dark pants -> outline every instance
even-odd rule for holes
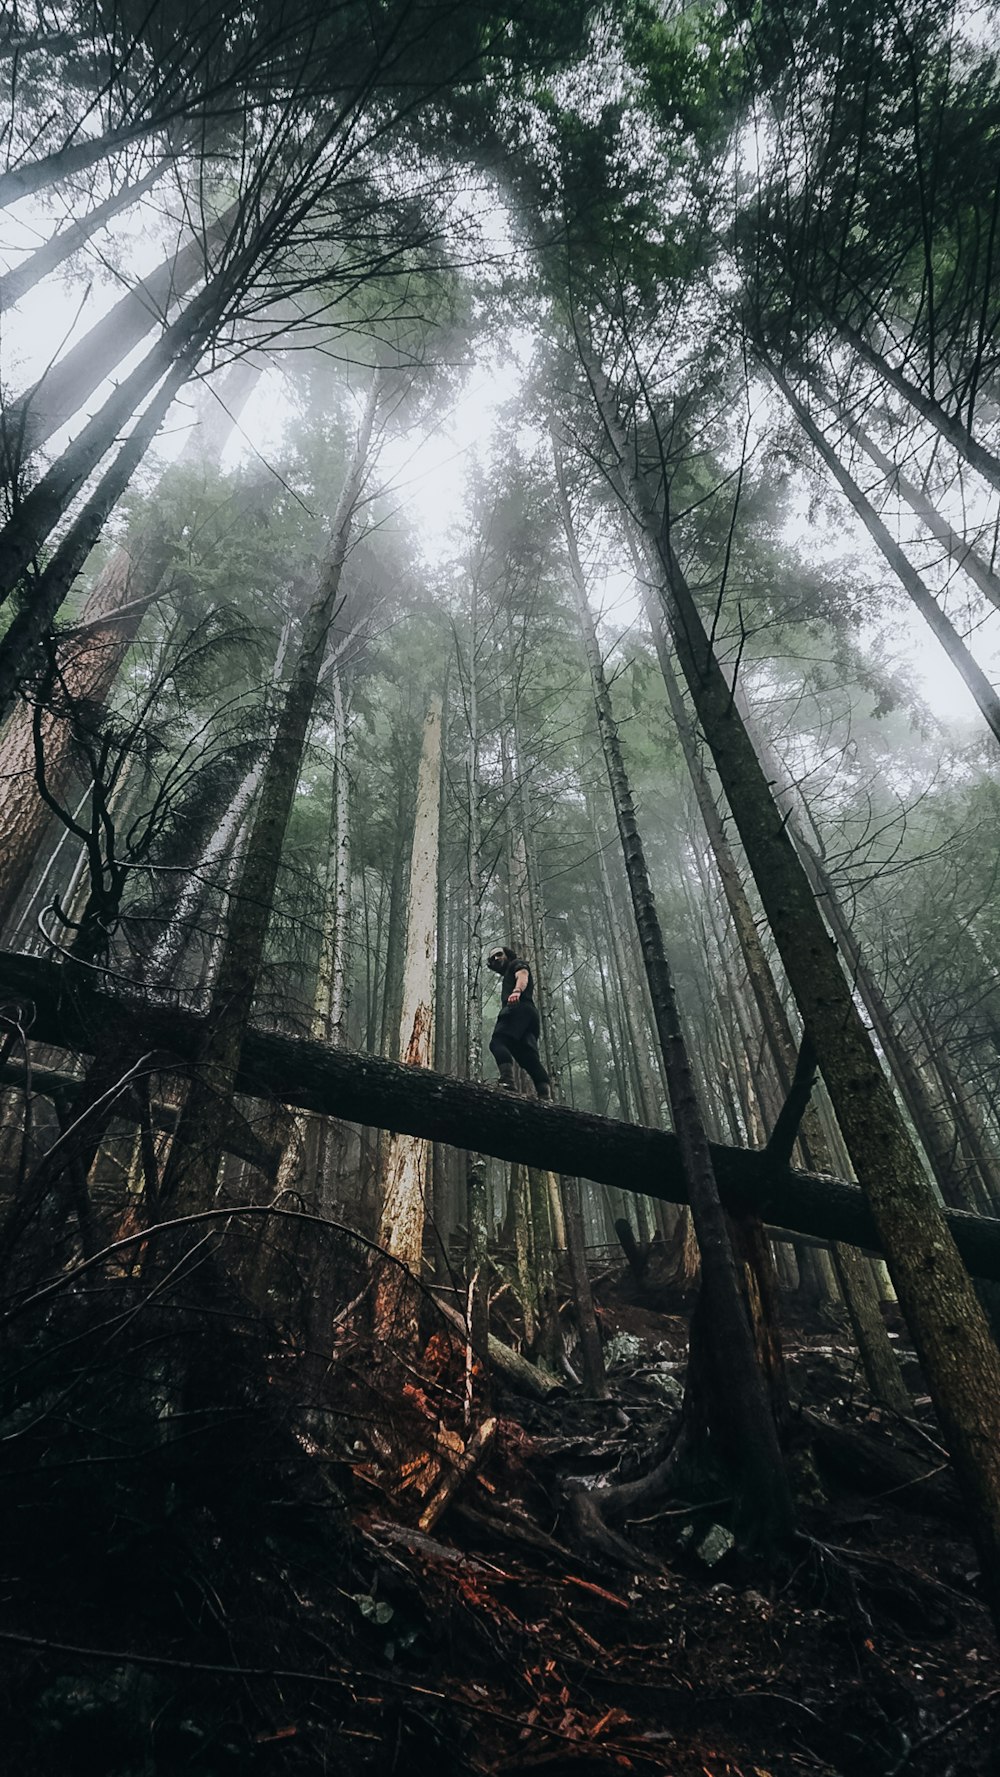
[[[541,1061],[538,1046],[540,1026],[537,1008],[529,1002],[503,1009],[498,1017],[489,1046],[498,1066],[515,1061],[524,1069],[537,1089],[549,1083],[549,1077]]]

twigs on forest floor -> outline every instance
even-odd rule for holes
[[[718,1509],[732,1504],[732,1495],[711,1500],[685,1504],[676,1507],[666,1508],[641,1518],[626,1518],[627,1523],[640,1526],[654,1523],[667,1519],[690,1517],[694,1512]]]
[[[899,1592],[911,1591],[915,1596],[921,1591],[938,1591],[964,1604],[970,1603],[970,1595],[952,1587],[936,1576],[921,1572],[917,1573],[885,1557],[825,1542],[799,1529],[795,1534],[795,1542],[806,1546],[809,1551],[818,1553],[821,1560],[829,1559],[840,1569],[850,1574],[853,1566],[860,1570],[871,1568],[886,1576],[889,1583]]]
[[[243,1684],[250,1680],[297,1684],[346,1690],[353,1703],[381,1704],[381,1697],[358,1697],[357,1684],[362,1681],[469,1712],[524,1732],[525,1718],[498,1709],[489,1702],[463,1695],[457,1689],[447,1691],[431,1688],[387,1670],[367,1670],[354,1666],[337,1671],[312,1672],[294,1668],[261,1667],[187,1660],[126,1650],[77,1645],[0,1629],[0,1644],[98,1662],[199,1675],[236,1678]],[[629,1758],[639,1758],[655,1768],[667,1770],[663,1759],[652,1751],[637,1747],[634,1738],[617,1744],[611,1739],[602,1741],[602,1751],[612,1754],[627,1745]],[[541,1723],[535,1712],[530,1724],[532,1733],[580,1747],[581,1734]]]
[[[498,1421],[492,1417],[483,1421],[473,1433],[463,1451],[454,1455],[449,1472],[421,1512],[418,1522],[420,1530],[428,1532],[435,1527],[462,1483],[474,1473],[484,1460],[496,1433]]]
[[[979,1697],[929,1734],[909,1745],[898,1762],[887,1772],[887,1777],[898,1777],[899,1773],[903,1772],[915,1754],[923,1751],[929,1746],[945,1738],[978,1709],[992,1701],[1000,1698],[1000,1688],[995,1688]]]
[[[947,1459],[924,1473],[916,1475],[893,1486],[873,1496],[875,1500],[885,1499],[901,1492],[907,1488],[921,1483],[931,1479],[950,1468],[950,1459]]]

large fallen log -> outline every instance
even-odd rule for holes
[[[409,1134],[677,1203],[687,1201],[677,1142],[673,1135],[503,1093],[435,1073],[255,1028],[249,1030],[243,1049],[237,1090],[247,1095],[373,1127]],[[168,1072],[196,1062],[205,1021],[184,1007],[124,987],[106,988],[99,972],[70,969],[44,959],[0,952],[0,1036],[12,1017],[39,1042],[89,1054],[98,1054],[109,1041],[135,1037],[137,1051],[156,1051],[157,1064]],[[752,1205],[768,1223],[790,1231],[880,1251],[871,1213],[860,1190],[842,1179],[775,1166],[764,1150],[747,1150],[712,1144],[713,1160],[723,1198],[734,1210]],[[1000,1220],[949,1210],[948,1221],[964,1260],[973,1275],[1000,1281]]]
[[[82,1082],[81,1077],[49,1068],[33,1066],[29,1071],[22,1063],[7,1062],[0,1065],[0,1086],[11,1086],[63,1105],[71,1103],[74,1093],[79,1092]],[[228,1121],[223,1140],[224,1151],[247,1161],[270,1176],[276,1175],[282,1152],[281,1144],[263,1139],[237,1112]],[[154,1101],[149,1108],[153,1129],[173,1134],[181,1114],[178,1105]],[[115,1120],[135,1124],[142,1113],[133,1092],[129,1092],[115,1106]]]

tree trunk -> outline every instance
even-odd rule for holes
[[[670,1203],[687,1202],[677,1136],[513,1095],[302,1038],[286,1037],[250,1026],[245,1033],[233,1090],[240,1094],[494,1155],[499,1160],[519,1161]],[[208,1018],[147,993],[98,991],[84,977],[67,993],[64,967],[40,957],[0,952],[0,996],[24,1020],[31,1019],[32,1040],[89,1054],[102,1044],[109,1029],[120,1031],[133,1050],[155,1053],[158,1068],[181,1071],[195,1063],[206,1036]],[[766,1154],[711,1143],[712,1165],[726,1205],[757,1204],[770,1225],[816,1238],[842,1240],[878,1253],[883,1249],[872,1210],[863,1192],[842,1178],[822,1176],[783,1166],[777,1172]],[[974,1275],[1000,1281],[1000,1220],[947,1210],[941,1218]]]
[[[436,970],[441,767],[441,699],[434,698],[426,718],[418,774],[416,811],[411,859],[399,1048],[400,1062],[409,1067],[430,1068],[433,1062],[433,1012]],[[407,1346],[416,1341],[419,1303],[407,1277],[421,1277],[430,1154],[428,1143],[396,1133],[388,1144],[383,1177],[383,1194],[378,1226],[378,1244],[393,1263],[378,1258],[374,1319],[375,1332],[383,1346]]]
[[[465,1077],[472,1082],[482,1078],[482,968],[484,883],[482,865],[482,788],[480,776],[479,654],[479,576],[473,564],[465,686],[465,704],[467,719],[466,771],[467,838],[466,853],[467,889],[467,917],[465,973]],[[486,1409],[490,1398],[489,1350],[489,1293],[488,1260],[489,1215],[487,1165],[485,1155],[471,1153],[466,1166],[466,1310],[471,1342],[481,1366],[481,1391]]]
[[[557,1176],[550,1171],[545,1174],[548,1182],[551,1222],[556,1248],[567,1255],[575,1316],[579,1334],[585,1381],[594,1398],[604,1398],[608,1392],[602,1344],[595,1312],[587,1261],[579,1179]],[[528,781],[523,775],[520,786],[532,927],[532,947],[540,989],[539,1010],[543,1045],[550,1073],[550,1094],[556,1102],[563,1096],[561,1070],[554,1062],[557,1052],[551,998],[553,978],[546,941],[546,923],[537,855],[532,840],[536,830]],[[553,1322],[558,1332],[557,1313],[553,1313]]]
[[[351,463],[334,519],[330,552],[315,597],[305,619],[301,647],[262,780],[257,811],[226,935],[197,1067],[167,1163],[162,1195],[181,1212],[206,1207],[213,1197],[221,1149],[219,1138],[220,1108],[224,1111],[231,1101],[240,1048],[257,984],[288,818],[292,808],[331,623],[335,615],[342,572],[367,465],[379,388],[377,374],[372,381]]]
[[[78,412],[88,398],[153,328],[166,325],[168,312],[209,270],[210,249],[224,242],[239,212],[236,202],[220,218],[127,292],[34,386],[5,409],[0,430],[4,460],[9,463],[38,448]]]
[[[115,548],[84,602],[77,626],[58,653],[60,676],[69,698],[93,706],[102,706],[132,643],[160,576],[164,557],[163,541],[154,528],[132,543]],[[13,712],[0,738],[0,812],[9,831],[17,834],[17,844],[0,850],[0,927],[9,918],[32,869],[40,843],[52,820],[50,809],[37,791],[32,709],[22,705]],[[42,714],[41,735],[46,782],[56,799],[64,797],[72,777],[72,724],[48,710]],[[220,410],[226,414],[224,427],[213,413],[207,430],[220,455],[230,432],[261,371],[242,360],[224,380]],[[186,442],[181,460],[203,453],[201,429]]]
[[[143,178],[120,187],[118,191],[94,207],[82,217],[56,232],[50,239],[25,258],[19,266],[0,277],[0,313],[18,303],[43,279],[53,272],[118,214],[136,204],[161,179],[170,157],[162,157]]]
[[[40,576],[35,580],[0,643],[0,724],[5,720],[16,702],[20,683],[30,671],[41,642],[48,635],[62,605],[101,534],[104,524],[126,489],[143,456],[157,434],[178,391],[192,371],[195,352],[181,353],[78,515]],[[134,637],[145,608],[143,604],[126,625],[128,641]],[[83,624],[75,626],[78,636]]]
[[[346,1043],[347,973],[350,902],[350,843],[348,777],[346,761],[346,728],[342,684],[336,654],[325,670],[332,680],[334,715],[334,748],[333,787],[326,854],[327,862],[320,948],[314,989],[311,1036],[339,1047]],[[302,1183],[323,1214],[331,1211],[326,1175],[330,1159],[330,1130],[328,1120],[299,1117],[286,1143],[277,1179],[277,1195]],[[313,1191],[308,1191],[307,1171],[312,1172]]]
[[[792,1507],[777,1434],[739,1284],[733,1251],[703,1126],[626,772],[577,550],[559,448],[554,447],[558,497],[594,695],[598,723],[668,1081],[673,1123],[682,1157],[702,1266],[702,1320],[708,1376],[705,1403],[710,1429],[732,1478],[749,1532],[765,1541],[781,1541],[790,1534]]]
[[[665,605],[676,651],[735,821],[807,1035],[811,1041],[861,1186],[871,1207],[901,1306],[908,1321],[974,1523],[991,1607],[1000,1617],[1000,1359],[982,1310],[878,1060],[810,888],[676,556],[667,524],[643,478],[633,472],[609,386],[584,341],[580,343],[590,381],[622,475],[628,478],[642,523],[662,566]]]
[[[206,343],[231,286],[228,273],[194,298],[177,320],[164,330],[139,365],[124,378],[58,459],[19,503],[16,511],[0,533],[0,604],[13,592],[28,563],[41,548],[94,468],[112,445],[116,436],[182,353],[192,363]]]
[[[405,929],[404,895],[406,863],[405,836],[407,825],[406,817],[410,791],[401,761],[397,761],[397,796],[394,826],[395,840],[390,887],[387,942],[381,1018],[380,1054],[391,1059],[398,1059],[397,1045],[399,1032],[403,945]]]
[[[510,1178],[517,1239],[522,1307],[533,1329],[528,1339],[533,1355],[554,1369],[561,1344],[555,1288],[555,1261],[548,1179],[538,1176],[538,1168],[529,1167],[525,1179]],[[509,711],[502,711],[500,736],[506,833],[506,876],[509,942],[531,956],[538,998],[540,1023],[545,1018],[542,964],[536,949],[537,924],[533,902],[526,838],[530,818],[520,754],[521,732],[516,675]]]
[[[783,1096],[789,1093],[798,1051],[779,990],[760,939],[740,871],[704,771],[693,728],[671,665],[661,613],[650,595],[650,587],[633,550],[632,555],[669,702],[752,991]],[[897,1411],[907,1412],[910,1405],[879,1308],[868,1268],[855,1262],[856,1255],[835,1248],[831,1256],[845,1299],[868,1382],[877,1400]],[[806,1166],[819,1172],[834,1172],[819,1114],[812,1104],[806,1108],[800,1128],[800,1142]]]
[[[349,963],[352,890],[350,797],[350,776],[347,766],[347,729],[342,680],[338,662],[335,658],[329,669],[332,691],[334,743],[333,802],[331,829],[332,851],[330,876],[332,887],[332,917],[326,926],[320,969],[326,988],[327,1009],[324,1036],[338,1047],[346,1044],[349,1003]]]
[[[831,472],[851,506],[956,668],[977,704],[995,739],[1000,743],[1000,697],[919,575],[825,437],[776,364],[760,351],[759,358],[783,394],[802,427]]]
[[[995,488],[1000,489],[1000,459],[976,441],[968,428],[950,415],[903,372],[894,367],[858,330],[848,323],[837,320],[832,323],[846,342],[875,369],[885,382],[904,398],[953,448]]]
[[[1000,581],[973,545],[951,527],[920,486],[911,480],[879,447],[859,422],[853,419],[814,373],[807,371],[806,380],[817,396],[840,421],[892,487],[896,490],[952,562],[970,578],[986,599],[1000,609]]]
[[[636,1025],[634,1011],[605,855],[600,839],[592,807],[587,807],[598,860],[600,882],[605,911],[605,925],[618,986],[618,1000],[623,1012],[629,1054],[635,1059],[635,1077],[636,1101],[640,1121],[649,1126],[654,1126],[658,1120],[655,1100],[649,1092],[649,1077],[638,1063],[644,1040]]]
[[[44,156],[10,169],[0,176],[0,207],[10,207],[24,197],[90,169],[106,159],[117,149],[156,133],[162,124],[145,117],[140,121],[109,131],[103,135],[72,142]]]

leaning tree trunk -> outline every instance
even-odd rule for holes
[[[787,1098],[795,1072],[797,1049],[783,1000],[760,937],[738,865],[704,771],[695,735],[670,661],[662,615],[651,595],[651,587],[633,550],[632,556],[672,714],[747,973],[747,977],[782,1093]],[[876,1399],[896,1411],[908,1412],[911,1404],[883,1321],[876,1291],[867,1262],[857,1250],[835,1243],[832,1249],[833,1260],[869,1385]],[[806,1167],[822,1173],[835,1171],[818,1111],[808,1104],[801,1120],[799,1139]]]
[[[100,136],[75,141],[34,160],[10,169],[0,176],[0,207],[9,207],[21,199],[87,170],[105,160],[117,149],[152,135],[163,127],[163,121],[146,117],[132,124],[111,130]]]
[[[634,470],[609,384],[583,340],[581,352],[602,420],[650,545],[661,565],[664,601],[675,649],[746,853],[806,1033],[813,1046],[856,1173],[870,1205],[900,1304],[909,1324],[970,1512],[992,1609],[1000,1620],[1000,1354],[866,1029],[811,890],[674,551],[668,522],[640,471]]]
[[[900,546],[842,462],[777,365],[762,350],[757,355],[782,393],[806,434],[835,478],[843,493],[916,607],[941,644],[977,704],[995,739],[1000,743],[1000,697]]]
[[[82,217],[56,232],[52,238],[26,257],[19,266],[0,277],[0,313],[22,300],[38,283],[53,272],[118,214],[136,204],[161,178],[170,158],[165,156],[157,161],[145,176],[129,184],[125,184],[114,194],[95,206]]]
[[[977,441],[969,429],[951,415],[902,371],[893,366],[860,332],[847,322],[835,319],[830,323],[850,346],[948,442],[956,452],[996,488],[1000,490],[1000,459]]]
[[[0,444],[7,467],[43,444],[49,437],[77,413],[89,397],[153,328],[165,325],[169,309],[207,273],[209,250],[225,241],[239,210],[236,202],[219,219],[127,292],[32,388],[5,408],[0,426]]]
[[[686,1185],[675,1135],[564,1108],[554,1117],[545,1104],[438,1074],[251,1026],[246,1030],[235,1091],[381,1129],[393,1129],[511,1160],[535,1160],[551,1170],[581,1176],[598,1184],[679,1204],[686,1202]],[[132,1051],[155,1047],[160,1072],[183,1071],[196,1063],[207,1020],[176,1001],[96,988],[86,973],[68,995],[64,967],[42,957],[0,951],[0,992],[8,1008],[33,1009],[32,1040],[88,1054],[103,1045],[110,1028],[128,1036]],[[819,1239],[835,1239],[882,1251],[875,1217],[863,1192],[843,1178],[821,1177],[788,1167],[771,1168],[765,1154],[717,1145],[712,1150],[713,1167],[726,1203],[759,1202],[773,1226]],[[947,1210],[943,1221],[973,1275],[1000,1281],[1000,1221]],[[8,1062],[1,1073],[4,1080],[24,1084],[24,1068]],[[57,1083],[77,1084],[70,1075]]]
[[[101,534],[105,522],[120,499],[167,414],[180,387],[191,373],[195,350],[180,355],[86,502],[40,576],[35,580],[0,643],[0,724],[6,719],[16,702],[20,684],[29,673],[41,644],[49,634],[62,605]],[[144,608],[141,604],[127,630],[132,640]]]
[[[144,612],[160,578],[165,553],[162,539],[153,527],[136,540],[115,548],[86,598],[77,625],[58,651],[60,678],[70,701],[95,706],[103,705],[138,630]],[[32,710],[23,704],[12,713],[0,738],[0,819],[18,841],[0,850],[0,927],[10,916],[33,867],[38,849],[51,821],[50,809],[37,790]],[[204,428],[219,455],[261,371],[244,361],[231,368],[223,382],[219,402]],[[45,712],[40,723],[46,782],[58,800],[65,794],[73,773],[71,725],[53,712]],[[203,454],[202,427],[184,445],[181,461]]]
[[[21,501],[0,534],[0,604],[14,591],[29,562],[36,556],[97,464],[114,443],[115,438],[181,354],[193,362],[209,338],[234,288],[228,271],[190,301],[183,313],[161,334],[139,365],[118,384],[96,415],[87,421],[69,446]]]
[[[169,1154],[162,1193],[181,1213],[206,1207],[212,1200],[222,1147],[222,1129],[232,1099],[240,1049],[258,980],[288,819],[293,805],[329,633],[336,611],[341,578],[366,471],[379,389],[377,374],[372,381],[351,463],[334,520],[330,550],[314,600],[306,616],[301,647],[262,780],[259,801],[212,996],[212,1003],[194,1077]]]
[[[427,1069],[433,1065],[434,998],[436,961],[441,780],[441,699],[433,698],[425,723],[418,775],[416,814],[411,857],[399,1055],[403,1064]],[[410,1280],[421,1276],[430,1162],[429,1144],[411,1137],[394,1135],[387,1146],[378,1234],[382,1254],[376,1258],[375,1333],[384,1349],[406,1349],[415,1343],[418,1331],[418,1295]]]
[[[812,370],[806,370],[806,380],[815,394],[838,419],[865,454],[885,478],[890,487],[895,489],[954,565],[967,575],[990,603],[1000,609],[1000,580],[974,546],[950,525],[919,485],[911,480],[880,448],[861,424],[848,413]]]
[[[681,1150],[702,1267],[699,1328],[704,1337],[705,1400],[710,1428],[732,1479],[749,1530],[767,1540],[782,1540],[791,1532],[791,1500],[774,1421],[738,1279],[735,1260],[702,1121],[633,804],[574,535],[559,446],[555,450],[557,490],[593,691],[599,728],[667,1076],[674,1128]]]

